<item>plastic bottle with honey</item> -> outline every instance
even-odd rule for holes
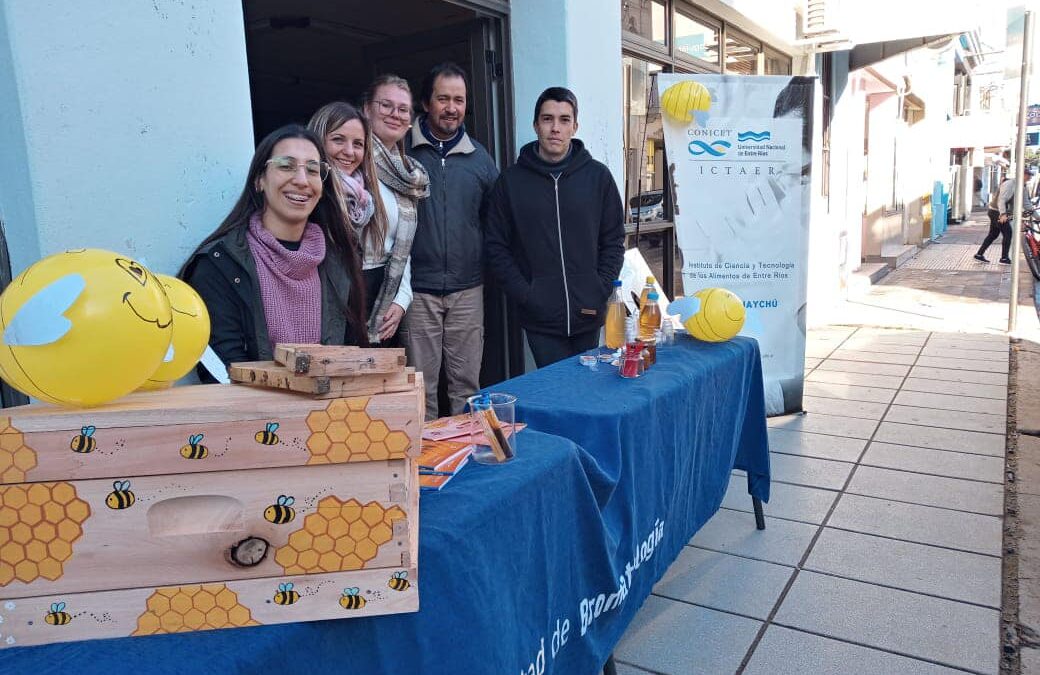
[[[619,280],[614,280],[613,285],[614,290],[608,305],[605,326],[605,342],[607,347],[613,350],[620,348],[625,342],[625,330],[626,310],[621,289],[623,283]]]
[[[639,312],[646,306],[649,293],[655,290],[655,281],[653,276],[647,276],[645,285],[640,295],[639,304]]]
[[[658,294],[652,290],[647,297],[647,302],[642,306],[639,317],[639,339],[644,341],[653,339],[656,331],[660,329],[661,323],[661,314],[657,303],[658,299]]]

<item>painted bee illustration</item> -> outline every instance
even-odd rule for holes
[[[196,434],[188,437],[188,444],[184,446],[180,449],[180,455],[186,459],[203,459],[207,457],[209,453],[208,448],[201,444],[204,434]]]
[[[406,591],[411,585],[407,578],[407,571],[394,572],[388,583],[389,588],[396,591]]]
[[[359,594],[359,587],[351,587],[349,588],[345,588],[341,597],[338,603],[345,609],[361,609],[366,605],[366,601],[364,597]]]
[[[97,442],[93,435],[96,429],[94,426],[85,426],[80,429],[81,433],[75,436],[70,443],[71,450],[78,453],[89,453],[94,451],[97,446]]]
[[[71,615],[65,612],[66,602],[60,602],[56,603],[51,603],[50,610],[45,617],[45,623],[52,625],[65,625],[71,622],[72,618]]]
[[[113,490],[106,498],[105,502],[108,507],[115,510],[119,510],[128,508],[134,504],[136,500],[134,493],[130,489],[130,481],[125,480],[123,481],[115,481],[113,484]]]
[[[278,589],[273,598],[274,602],[279,605],[290,605],[295,603],[300,599],[300,595],[297,591],[293,590],[295,584],[291,583],[283,583],[279,584]]]
[[[265,445],[277,445],[279,442],[279,438],[275,433],[280,425],[276,422],[270,422],[272,423],[267,423],[264,431],[260,431],[255,434],[255,442]]]
[[[291,508],[295,501],[293,496],[280,495],[277,499],[275,504],[268,506],[264,512],[264,518],[269,522],[276,524],[283,524],[291,522],[295,517],[295,510]]]

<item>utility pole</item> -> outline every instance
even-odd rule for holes
[[[1015,154],[1016,160],[1015,191],[1012,215],[1012,257],[1010,299],[1008,325],[1008,332],[1013,338],[1017,327],[1018,291],[1020,271],[1019,261],[1021,254],[1021,235],[1022,229],[1021,216],[1024,197],[1025,143],[1028,101],[1028,84],[1031,71],[1033,20],[1033,11],[1024,11],[1023,46],[1018,122]]]

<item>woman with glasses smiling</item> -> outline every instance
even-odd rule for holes
[[[365,330],[364,289],[353,239],[339,202],[339,192],[320,140],[303,126],[289,125],[274,131],[259,143],[250,166],[245,188],[226,219],[198,246],[178,275],[196,289],[205,302],[211,318],[210,345],[225,364],[272,359],[275,343],[368,344]]]
[[[369,289],[378,289],[369,317],[368,336],[371,343],[390,344],[411,301],[410,274],[410,255],[417,219],[417,201],[429,195],[429,178],[423,166],[405,154],[403,140],[412,123],[412,96],[408,83],[398,76],[386,74],[377,77],[363,95],[363,109],[371,125],[371,151],[378,180],[378,189],[385,212],[387,228],[383,246],[366,246],[364,250],[364,267]]]

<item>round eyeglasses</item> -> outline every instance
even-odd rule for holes
[[[302,166],[308,178],[317,178],[322,181],[326,179],[330,170],[330,166],[325,162],[314,160],[309,160],[302,163],[294,157],[288,156],[279,156],[270,159],[264,164],[272,166],[278,171],[288,176],[295,176]]]

